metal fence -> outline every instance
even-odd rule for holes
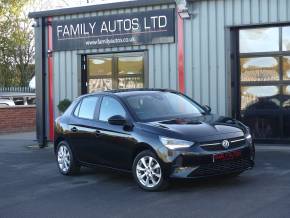
[[[35,93],[35,89],[31,89],[30,87],[0,87],[0,92],[20,92],[24,93],[22,92],[29,93]]]

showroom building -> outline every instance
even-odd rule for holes
[[[243,121],[250,126],[255,139],[271,141],[286,140],[290,137],[290,1],[286,0],[189,0],[185,1],[165,0],[139,0],[37,12],[30,13],[29,17],[35,19],[37,106],[37,135],[40,145],[53,138],[53,121],[60,113],[57,106],[63,99],[73,99],[83,94],[102,90],[130,88],[159,88],[179,90],[204,105],[209,105],[214,113],[231,116]]]

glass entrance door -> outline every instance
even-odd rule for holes
[[[87,84],[87,92],[90,93],[98,91],[110,90],[115,89],[140,88],[144,88],[144,54],[139,52],[137,53],[125,53],[121,54],[99,55],[87,55],[87,77],[88,79]]]
[[[290,86],[290,26],[282,26],[280,27],[255,28],[239,30],[239,46],[240,52],[239,57],[239,70],[240,88],[239,104],[240,118],[244,123],[250,127],[253,134],[256,139],[290,139]]]

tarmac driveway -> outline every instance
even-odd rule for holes
[[[211,179],[196,181],[189,181],[177,180],[173,181],[170,189],[164,192],[150,193],[140,190],[135,184],[131,175],[103,169],[82,169],[81,175],[73,177],[66,177],[59,174],[54,159],[52,148],[39,149],[35,147],[27,147],[36,144],[33,133],[0,136],[0,217],[27,217],[31,218],[50,217],[122,217],[126,218],[133,217],[212,217],[290,217],[290,147],[268,146],[257,146],[257,163],[255,169],[247,172],[237,178],[231,179]]]

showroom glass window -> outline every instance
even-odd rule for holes
[[[115,89],[138,88],[144,88],[144,52],[134,52],[132,53],[115,54],[97,55],[88,55],[87,62],[87,92],[90,93],[98,91],[110,90]]]
[[[270,27],[243,29],[239,29],[239,46],[240,52],[239,56],[240,82],[240,111],[241,119],[249,126],[250,126],[255,138],[268,139],[290,138],[290,26],[281,26],[277,27]]]

